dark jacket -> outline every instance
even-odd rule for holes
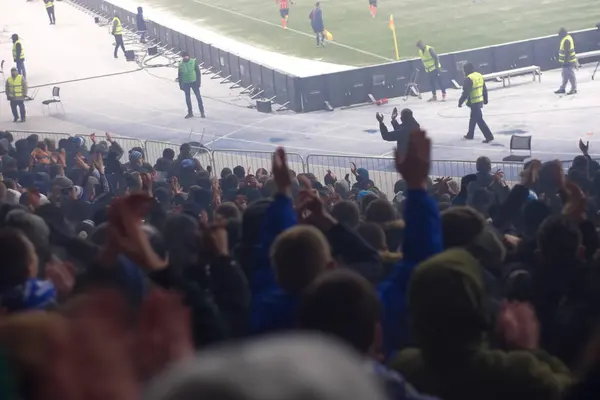
[[[473,87],[473,82],[470,78],[466,77],[463,83],[463,90],[461,96],[459,100],[459,105],[462,105],[467,100],[467,106],[471,107],[470,98],[470,94]],[[476,103],[476,107],[483,107],[484,104],[488,104],[488,93],[487,88],[484,81],[483,90],[483,103]]]
[[[406,194],[404,219],[406,224],[403,245],[403,258],[394,268],[388,279],[380,284],[378,291],[382,306],[383,350],[387,358],[400,348],[401,343],[406,343],[408,339],[408,327],[406,298],[409,280],[415,267],[428,258],[442,251],[443,247],[441,223],[437,203],[423,190],[407,190]]]
[[[561,362],[542,351],[505,351],[489,349],[487,342],[490,326],[485,307],[485,287],[478,261],[464,249],[451,249],[424,262],[415,269],[408,292],[408,301],[410,305],[411,325],[419,348],[403,350],[390,365],[399,372],[420,391],[438,396],[445,400],[473,400],[477,399],[496,400],[522,400],[539,399],[558,400],[572,381],[569,371]]]
[[[138,8],[138,12],[136,16],[136,20],[137,30],[140,31],[146,31],[147,29],[146,23],[145,19],[143,15],[143,10],[142,12],[141,8]]]
[[[397,141],[396,147],[401,149],[406,147],[408,139],[408,135],[415,129],[419,129],[420,127],[419,123],[414,119],[407,121],[402,121],[401,125],[396,120],[392,120],[392,124],[394,129],[393,131],[389,132],[387,126],[382,122],[380,122],[380,130],[383,140],[388,141]]]
[[[311,20],[311,26],[314,32],[317,33],[323,32],[325,28],[324,29],[324,24],[323,20],[322,11],[320,8],[314,8],[309,15],[309,19]]]
[[[253,296],[251,309],[252,331],[256,333],[263,333],[291,329],[295,326],[296,310],[300,297],[300,293],[288,293],[277,286],[274,274],[269,259],[269,251],[272,243],[280,233],[298,223],[291,199],[277,194],[270,204],[265,215],[261,231],[261,245],[258,256],[258,263],[260,267],[255,270],[251,282],[251,287]],[[366,244],[358,235],[341,224],[337,224],[325,233],[332,250],[332,255],[345,264],[371,263],[373,265],[379,265],[379,256],[376,251]]]

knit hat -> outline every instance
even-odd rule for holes
[[[173,366],[148,386],[142,396],[144,400],[224,399],[237,400],[321,400],[358,399],[381,400],[387,398],[374,374],[365,373],[363,359],[333,340],[311,335],[289,335],[285,336],[262,338],[257,340],[204,351],[195,358]]]
[[[369,173],[367,169],[363,168],[358,168],[356,171],[357,175],[362,178],[366,180],[370,179],[369,178]]]
[[[134,150],[129,153],[129,159],[131,162],[135,162],[142,158],[142,153]]]
[[[195,163],[194,160],[190,159],[184,159],[181,163],[181,167],[184,168],[193,168],[195,167]]]
[[[55,186],[59,186],[60,189],[68,189],[72,187],[73,187],[73,182],[68,178],[64,176],[56,176],[52,181],[52,185]]]

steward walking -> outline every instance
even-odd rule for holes
[[[5,89],[7,99],[10,103],[11,109],[14,117],[13,122],[19,121],[19,114],[17,108],[20,110],[20,121],[25,123],[26,117],[24,101],[25,101],[27,94],[27,84],[25,79],[22,75],[18,73],[17,68],[11,68],[11,76],[6,80]]]
[[[484,105],[488,104],[488,95],[486,86],[482,75],[475,71],[472,63],[468,63],[463,66],[464,73],[466,77],[463,84],[463,91],[458,103],[458,107],[462,107],[462,104],[466,101],[471,110],[468,131],[464,138],[471,141],[474,137],[474,131],[477,124],[486,139],[482,143],[488,143],[494,140],[494,136],[483,118],[482,110]]]
[[[565,28],[560,28],[558,34],[560,39],[559,54],[558,61],[562,68],[562,86],[554,93],[559,94],[565,94],[567,83],[570,83],[571,88],[567,95],[577,94],[577,84],[575,72],[577,65],[577,60],[573,37],[567,32]]]
[[[23,46],[17,34],[13,34],[11,37],[13,44],[12,51],[13,59],[16,64],[16,68],[19,74],[26,78],[25,61],[25,55],[24,51]]]
[[[123,28],[119,18],[116,14],[112,21],[112,30],[111,32],[115,39],[114,58],[118,58],[117,54],[119,47],[120,47],[125,55],[125,49],[123,39]]]
[[[439,87],[442,93],[442,99],[446,100],[446,90],[442,84],[441,75],[441,64],[438,56],[433,47],[424,44],[422,40],[419,40],[416,45],[419,50],[419,55],[423,63],[424,68],[429,80],[432,92],[432,98],[427,101],[431,102],[437,100],[436,88]]]
[[[316,2],[315,7],[310,13],[309,18],[311,22],[311,26],[316,36],[317,47],[325,47],[324,36],[324,31],[325,31],[322,13],[322,10],[320,6],[320,2]]]
[[[44,0],[45,6],[50,22],[51,26],[55,24],[55,17],[54,0]]]
[[[196,59],[191,58],[187,52],[182,52],[182,56],[183,58],[179,65],[178,76],[179,88],[184,91],[186,103],[188,111],[187,115],[185,117],[186,119],[194,117],[191,100],[191,91],[193,91],[198,103],[198,107],[202,118],[205,118],[204,108],[202,98],[200,94],[200,84],[201,76],[199,67]]]

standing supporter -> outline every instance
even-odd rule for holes
[[[477,260],[464,250],[454,249],[440,254],[420,264],[413,273],[408,292],[408,298],[411,320],[418,348],[402,351],[391,365],[419,390],[436,395],[448,400],[470,398],[503,399],[529,399],[533,398],[560,399],[563,391],[571,382],[571,377],[565,366],[538,348],[539,328],[532,309],[524,304],[506,304],[499,317],[497,331],[510,349],[519,349],[510,351],[492,350],[488,347],[488,340],[493,326],[484,308],[485,296],[480,269]]]
[[[325,273],[314,281],[305,291],[300,304],[298,314],[298,325],[300,329],[320,332],[331,335],[341,340],[366,357],[375,357],[381,346],[380,305],[375,291],[367,281],[359,276],[348,271],[339,270]],[[380,380],[383,386],[387,391],[389,399],[424,400],[434,398],[419,395],[401,376],[389,370],[384,366],[371,360],[365,361],[367,371],[371,370]]]
[[[317,2],[314,9],[310,12],[309,18],[311,22],[311,26],[316,36],[316,41],[317,47],[325,47],[325,35],[324,33],[325,29],[323,19],[322,10],[319,2]]]

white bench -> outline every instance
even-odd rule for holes
[[[589,58],[596,57],[600,56],[600,50],[594,50],[596,51],[591,51],[577,54],[576,56],[578,61],[580,62],[581,61]]]
[[[509,87],[511,84],[511,77],[523,75],[531,73],[533,76],[534,83],[537,75],[539,83],[541,80],[541,70],[539,66],[532,65],[532,66],[525,67],[502,71],[487,74],[483,75],[484,80],[502,80],[503,86],[504,87],[508,86],[506,85],[507,81]]]

